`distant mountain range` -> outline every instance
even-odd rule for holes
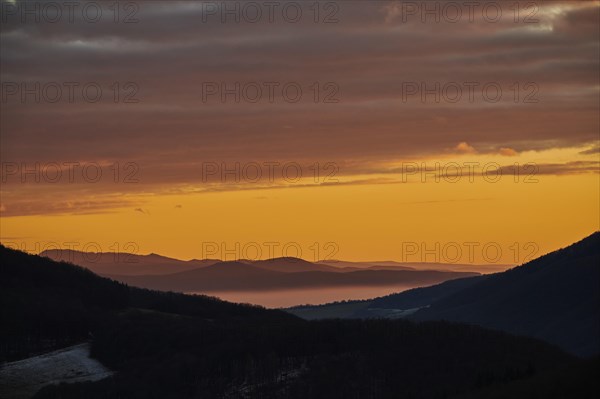
[[[349,318],[407,318],[418,321],[433,320],[443,320],[469,323],[517,334],[537,337],[557,345],[572,353],[582,355],[600,354],[600,233],[596,232],[583,240],[563,249],[548,254],[523,265],[501,273],[454,280],[429,287],[413,289],[400,293],[365,301],[354,301],[316,306],[291,307],[290,312],[308,319],[316,319],[336,317]]]
[[[337,261],[312,263],[298,258],[286,257],[263,260],[251,260],[223,261],[211,259],[183,261],[154,254],[146,255],[136,255],[124,253],[89,253],[70,250],[48,250],[39,254],[57,261],[65,261],[85,267],[94,272],[134,286],[162,290],[183,292],[254,291],[307,288],[402,285],[408,287],[430,285],[453,279],[479,275],[472,271],[456,271],[452,269],[457,265],[435,264],[419,264],[417,268],[393,262],[363,262],[347,262]]]
[[[457,263],[413,262],[380,261],[354,262],[337,260],[324,260],[316,263],[342,268],[355,270],[358,269],[393,270],[403,269],[404,270],[435,270],[444,271],[467,272],[471,272],[484,274],[500,272],[511,268],[515,266],[510,264],[465,264]]]
[[[140,255],[128,253],[119,253],[103,252],[95,253],[64,249],[53,249],[41,252],[40,256],[47,257],[57,261],[62,261],[72,263],[86,268],[98,274],[105,275],[158,275],[174,273],[191,270],[196,268],[205,267],[220,262],[219,260],[213,259],[196,260],[184,261],[155,254],[144,255]]]

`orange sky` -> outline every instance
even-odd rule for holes
[[[400,2],[341,2],[334,23],[316,23],[308,17],[295,24],[278,17],[272,22],[231,24],[203,16],[200,3],[141,2],[137,23],[30,24],[14,18],[2,24],[2,77],[0,241],[34,251],[56,244],[91,250],[153,252],[184,259],[295,256],[310,260],[323,259],[518,263],[570,243],[600,229],[599,44],[599,2],[556,1],[539,4],[533,24],[506,12],[499,24],[479,19],[457,23],[422,23],[418,17],[403,14]],[[279,89],[256,102],[217,95],[206,97],[207,84],[230,87],[254,83],[262,87],[275,81],[278,88],[293,83],[304,91],[298,102],[290,102]],[[84,85],[94,81],[106,94],[99,102],[84,101],[78,89],[72,102],[62,96],[58,102],[12,91],[24,84],[30,88],[51,83]],[[490,85],[502,89],[502,99],[491,102],[482,88]],[[406,90],[444,86],[450,91],[425,94]],[[134,85],[136,102],[124,102],[127,81]],[[431,172],[422,177],[419,168],[434,169],[439,162],[439,182]],[[223,165],[233,170],[239,162],[237,176],[219,173]],[[452,101],[456,84],[464,91],[459,101]],[[467,92],[468,82],[476,83],[472,101]],[[460,180],[443,174],[456,173],[456,166],[462,167]],[[502,167],[503,176],[494,182],[496,167]],[[114,83],[119,82],[119,100],[114,100]],[[478,164],[470,182],[468,165]],[[482,177],[482,167],[488,167],[493,177]],[[277,162],[270,179],[268,162]],[[513,165],[521,165],[516,179]],[[255,178],[257,164],[263,176]]]
[[[29,250],[42,249],[56,245],[94,251],[131,251],[139,253],[153,252],[184,259],[209,257],[226,259],[283,256],[300,256],[306,259],[384,260],[474,263],[518,263],[568,244],[600,228],[598,174],[590,172],[560,176],[539,174],[520,176],[517,183],[513,174],[503,174],[495,184],[475,171],[472,183],[466,170],[456,183],[426,175],[424,183],[419,175],[405,175],[406,184],[401,173],[370,177],[369,183],[342,184],[346,181],[362,181],[362,176],[339,177],[340,182],[327,185],[291,183],[279,188],[253,189],[252,184],[246,189],[184,194],[130,195],[126,200],[141,204],[139,208],[124,207],[86,214],[61,214],[7,217],[2,219],[2,241],[25,246]],[[471,155],[438,161],[442,164],[472,162],[477,158],[483,164],[499,161],[498,157]],[[511,157],[511,161],[522,162],[528,157],[544,159],[540,153]],[[552,157],[569,156],[568,151],[556,151],[547,155]]]

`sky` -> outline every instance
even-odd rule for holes
[[[516,264],[572,243],[600,229],[599,1],[481,2],[472,9],[460,2],[345,1],[331,2],[266,2],[132,1],[115,8],[108,3],[78,2],[73,10],[50,4],[1,0],[1,89],[0,147],[2,178],[0,192],[0,241],[34,252],[56,246],[95,251],[151,252],[179,258],[263,258],[293,255],[308,259],[380,260]]]

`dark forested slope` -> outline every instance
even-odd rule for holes
[[[600,353],[600,233],[596,233],[568,247],[543,256],[523,265],[504,272],[492,275],[453,294],[435,301],[428,307],[420,310],[410,317],[416,320],[446,320],[470,323],[522,335],[537,337],[560,346],[566,350],[579,355],[595,355]]]
[[[77,267],[10,250],[2,247],[0,251],[1,325],[11,327],[1,329],[2,359],[23,357],[33,352],[81,340],[92,340],[92,355],[117,373],[102,381],[44,388],[37,396],[41,398],[247,398],[442,398],[508,388],[511,383],[530,384],[548,373],[580,366],[582,362],[536,339],[513,336],[472,326],[440,322],[415,323],[403,320],[336,320],[309,322],[279,311],[228,303],[211,298],[158,292],[134,288],[103,278]],[[586,380],[580,388],[595,395],[592,383]],[[564,397],[564,393],[548,392],[545,398]]]

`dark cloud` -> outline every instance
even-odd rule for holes
[[[477,16],[474,22],[446,23],[422,23],[418,15],[403,20],[402,2],[338,2],[337,23],[314,23],[307,7],[300,23],[289,23],[277,15],[273,23],[221,23],[219,18],[203,17],[202,2],[139,1],[134,23],[114,23],[109,17],[92,24],[77,16],[73,23],[24,23],[12,15],[1,25],[2,83],[78,82],[74,101],[36,102],[29,97],[23,104],[17,94],[2,102],[0,154],[4,162],[135,162],[139,167],[140,185],[99,184],[89,188],[107,194],[118,192],[154,192],[159,185],[198,184],[201,162],[338,162],[342,174],[368,172],[364,165],[442,154],[464,141],[486,154],[512,148],[518,152],[587,145],[598,142],[599,76],[598,3],[565,1],[539,3],[534,23],[514,22],[510,7],[500,23],[490,23]],[[288,104],[277,90],[272,104],[265,95],[258,103],[222,101],[216,96],[205,102],[202,98],[203,83],[297,82],[304,89],[301,101]],[[429,88],[454,82],[464,87],[460,102],[417,94],[403,99],[407,83],[425,84]],[[493,83],[502,87],[503,97],[498,103],[486,102],[477,88],[474,101],[469,101],[464,82]],[[84,101],[80,87],[95,81],[102,87],[103,98],[94,104]],[[322,103],[329,90],[319,89],[319,103],[314,103],[313,83],[334,82],[336,103]],[[132,93],[137,103],[123,103],[125,96]],[[114,82],[119,82],[119,100],[115,103]],[[123,89],[124,82],[134,82],[134,91]],[[522,9],[532,2],[521,2]]]

